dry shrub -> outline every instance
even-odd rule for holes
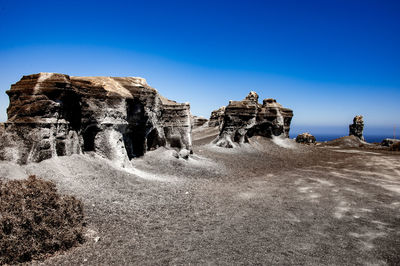
[[[66,196],[58,194],[54,183],[31,176],[27,180],[0,181],[0,264],[6,264],[30,261],[32,259],[42,259],[55,252],[68,249],[84,241],[83,234],[84,225],[83,218],[83,204],[78,200],[71,196]]]

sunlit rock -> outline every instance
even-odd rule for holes
[[[300,134],[296,137],[296,141],[297,143],[308,144],[312,144],[316,142],[316,138],[314,136],[307,132]]]
[[[349,136],[355,136],[361,140],[364,140],[363,133],[364,125],[363,116],[359,115],[360,116],[355,116],[353,119],[353,124],[350,124],[349,127]]]
[[[282,136],[287,137],[289,136],[290,124],[293,114],[292,110],[283,107],[273,99],[264,99],[262,105],[258,103],[258,95],[254,92],[250,92],[243,101],[230,101],[229,104],[224,111],[222,124],[220,126],[220,134],[214,142],[218,146],[230,148],[234,147],[238,143],[243,143],[248,142],[248,138],[255,136],[263,136],[271,139],[274,136]]]
[[[62,156],[90,152],[94,152],[123,166],[131,159],[143,155],[147,151],[163,146],[174,148],[179,151],[183,149],[192,151],[191,136],[191,122],[190,105],[186,103],[177,103],[163,97],[142,78],[128,77],[72,77],[63,74],[49,73],[40,73],[32,75],[25,76],[7,91],[10,98],[10,104],[7,111],[8,119],[0,128],[0,159],[12,161],[22,164],[30,162],[38,162],[56,156]]]

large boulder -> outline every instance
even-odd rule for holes
[[[296,137],[296,141],[297,143],[308,144],[312,144],[316,142],[316,138],[314,136],[307,132],[300,134]]]
[[[353,124],[350,124],[349,127],[349,136],[355,136],[361,140],[363,140],[364,142],[363,131],[364,127],[363,116],[359,115],[360,116],[355,116],[353,119]]]
[[[258,95],[254,92],[250,92],[248,96],[243,101],[230,101],[223,114],[223,122],[221,126],[219,135],[214,142],[218,146],[230,148],[234,147],[236,143],[243,143],[248,142],[248,138],[255,136],[261,136],[269,138],[276,136],[289,137],[290,124],[293,114],[292,110],[283,107],[273,99],[267,99],[263,100],[263,104],[258,104]]]
[[[38,162],[56,156],[60,156],[90,152],[94,152],[123,166],[131,159],[142,155],[147,151],[162,146],[172,147],[178,150],[185,149],[192,151],[191,136],[191,122],[190,105],[186,103],[182,104],[171,101],[163,97],[142,78],[128,77],[72,77],[63,74],[47,73],[39,73],[24,77],[7,91],[10,99],[10,104],[7,110],[8,118],[7,122],[0,126],[0,159],[12,161],[22,164],[30,162]]]

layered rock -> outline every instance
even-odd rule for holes
[[[211,127],[221,126],[224,118],[225,108],[227,107],[223,106],[218,109],[211,112],[211,114],[208,125]]]
[[[148,85],[144,79],[131,77],[120,78],[116,77],[72,77],[63,74],[47,73],[40,73],[23,77],[20,81],[13,85],[7,93],[10,98],[10,104],[7,110],[8,119],[0,131],[0,159],[14,161],[21,164],[32,162],[38,162],[56,156],[61,156],[89,152],[93,152],[124,165],[131,159],[142,155],[147,151],[162,146],[172,147],[178,150],[186,149],[191,151],[191,121],[190,107],[188,103],[180,104],[160,96],[156,90]]]
[[[307,132],[300,134],[296,137],[296,141],[297,143],[308,144],[312,144],[316,142],[316,138],[314,136]]]
[[[208,122],[208,119],[205,118],[201,116],[192,116],[192,122],[193,128],[196,128],[202,126]]]
[[[353,119],[353,124],[350,124],[349,127],[349,136],[355,136],[361,140],[364,140],[363,134],[364,124],[363,120],[363,116],[359,115],[361,116],[355,116]]]
[[[218,146],[231,148],[235,146],[235,143],[243,143],[248,142],[248,138],[256,135],[270,138],[273,136],[279,136],[288,137],[289,135],[290,125],[293,114],[292,110],[283,107],[273,99],[264,99],[262,105],[258,103],[258,95],[254,92],[250,92],[248,96],[243,101],[230,101],[223,114],[223,123],[222,123],[219,135],[214,142]]]

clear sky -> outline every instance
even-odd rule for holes
[[[380,133],[392,131],[395,124],[400,129],[400,1],[376,0],[277,1],[205,1],[118,1],[55,1],[34,1],[0,0],[0,121],[5,121],[8,98],[5,92],[24,75],[41,72],[56,72],[79,76],[142,76],[165,97],[182,102],[190,102],[193,114],[208,117],[211,111],[233,100],[243,99],[251,89],[258,92],[261,98],[276,98],[281,104],[294,110],[293,128],[299,131],[347,131],[348,125],[356,114],[363,114],[367,131]]]

